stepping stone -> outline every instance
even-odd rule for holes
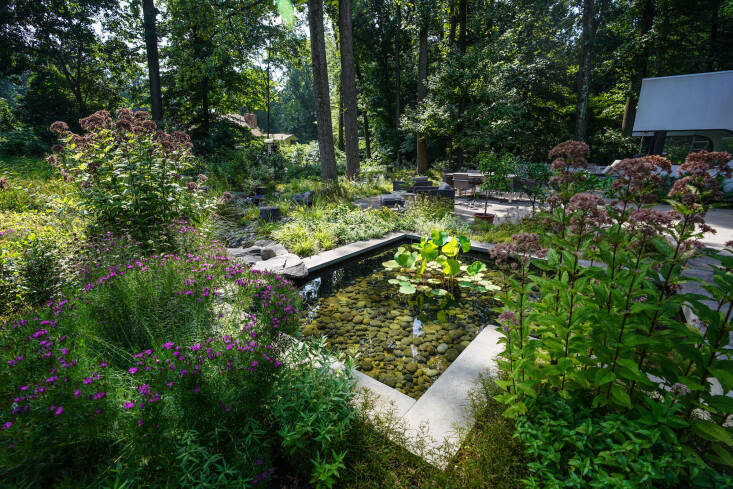
[[[308,271],[301,258],[291,252],[283,255],[277,256],[268,260],[261,260],[254,263],[253,268],[255,270],[270,272],[281,275],[286,278],[295,279],[300,279],[304,278],[308,275]]]

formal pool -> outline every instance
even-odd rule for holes
[[[393,259],[398,246],[392,246],[328,268],[309,276],[301,288],[306,306],[301,326],[304,336],[325,335],[331,346],[357,354],[358,370],[416,399],[420,397],[488,323],[494,322],[497,292],[458,287],[451,288],[454,299],[440,307],[439,301],[446,298],[425,294],[407,295],[400,293],[394,279],[398,271],[386,269],[382,263]],[[487,268],[482,273],[484,279],[500,286],[500,275],[486,255],[469,253],[456,257],[463,267],[478,260],[486,264]]]

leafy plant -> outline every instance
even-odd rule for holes
[[[345,440],[354,417],[354,409],[349,405],[354,394],[353,361],[341,354],[335,359],[329,355],[324,340],[316,340],[312,345],[292,345],[289,365],[275,385],[272,400],[272,410],[278,424],[281,444],[297,472],[309,474],[311,482],[318,488],[332,488],[344,468],[343,460],[346,453]],[[340,360],[344,365],[335,364],[334,360]]]
[[[727,154],[701,152],[690,154],[681,168],[683,175],[670,190],[672,211],[661,212],[653,208],[654,195],[661,179],[660,170],[668,171],[670,164],[665,158],[651,157],[623,160],[613,170],[614,201],[608,204],[596,194],[585,192],[588,177],[581,170],[587,165],[588,148],[583,142],[563,142],[550,152],[554,173],[550,212],[544,216],[545,227],[541,235],[519,234],[511,242],[494,248],[495,257],[508,265],[513,275],[507,278],[507,294],[500,297],[505,308],[499,318],[506,346],[501,363],[508,376],[497,382],[505,392],[496,397],[507,405],[507,417],[535,416],[542,399],[551,394],[587,404],[593,416],[629,416],[645,427],[663,424],[669,428],[662,435],[675,451],[695,460],[696,471],[681,473],[684,464],[673,463],[664,479],[682,478],[691,485],[701,485],[698,473],[733,464],[730,452],[733,441],[728,421],[733,411],[729,398],[712,390],[710,380],[716,378],[725,394],[733,389],[730,371],[731,292],[733,260],[711,253],[719,262],[713,283],[702,284],[708,295],[680,294],[681,285],[690,280],[682,273],[691,257],[699,255],[701,232],[709,230],[702,217],[720,190],[711,174],[717,171],[729,174]],[[682,319],[683,306],[690,306],[699,319],[689,324]],[[544,445],[568,442],[566,434],[556,432]],[[619,432],[632,440],[638,424]],[[571,481],[578,477],[569,472],[561,479]]]
[[[398,292],[407,295],[418,294],[416,304],[421,305],[426,298],[437,300],[442,308],[447,307],[455,298],[456,286],[463,288],[471,288],[481,292],[488,292],[499,288],[484,278],[482,272],[487,268],[483,262],[475,261],[470,265],[463,265],[456,259],[461,251],[467,253],[471,248],[470,240],[464,236],[453,237],[442,231],[434,231],[429,238],[424,236],[420,242],[411,245],[411,249],[400,246],[393,259],[382,264],[388,270],[396,270],[399,274],[387,281],[391,284],[399,286]],[[439,313],[439,318],[445,315]]]
[[[65,180],[76,184],[81,205],[93,219],[93,223],[105,230],[112,230],[117,233],[125,230],[144,243],[166,231],[169,223],[176,219],[185,218],[194,223],[199,223],[209,204],[199,188],[207,178],[202,174],[194,181],[186,181],[183,175],[192,164],[191,141],[185,133],[177,132],[170,135],[156,129],[156,125],[143,110],[134,113],[128,109],[120,109],[114,122],[107,111],[99,111],[80,121],[81,127],[88,132],[82,136],[70,132],[67,124],[57,121],[50,128],[65,145],[56,145],[49,161],[56,166]]]

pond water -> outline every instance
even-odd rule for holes
[[[493,299],[496,292],[483,292],[457,287],[453,290],[457,299],[446,307],[443,322],[438,321],[439,305],[430,299],[419,307],[415,297],[398,293],[399,286],[387,282],[400,272],[385,269],[381,264],[392,259],[399,246],[394,246],[310,275],[301,288],[306,308],[301,321],[303,335],[325,335],[329,344],[337,348],[359,354],[357,362],[360,371],[416,399],[420,397],[440,375],[458,356],[487,324],[495,322],[496,314],[492,309],[499,304]],[[469,253],[458,258],[464,265],[479,260],[488,266],[483,276],[495,284],[500,285],[499,274],[485,255]]]

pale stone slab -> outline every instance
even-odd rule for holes
[[[381,405],[376,407],[390,410],[393,409],[396,416],[401,417],[411,408],[416,404],[416,400],[392,388],[361,372],[355,370],[354,373],[357,383],[357,388],[366,388],[377,396],[378,401]]]
[[[458,449],[466,430],[471,428],[474,422],[470,414],[469,398],[471,391],[475,389],[481,375],[489,372],[493,373],[497,372],[496,356],[503,351],[503,344],[499,343],[500,334],[496,326],[489,325],[482,331],[404,415],[404,419],[413,430],[417,431],[423,426],[427,426],[433,446],[428,448],[439,449],[447,440],[452,448],[452,453],[445,454],[452,456]],[[433,464],[443,468],[448,460],[428,460]]]
[[[304,259],[303,261],[309,273],[311,273],[379,248],[388,244],[400,241],[405,238],[405,233],[388,233],[385,237],[355,242],[326,251]]]

